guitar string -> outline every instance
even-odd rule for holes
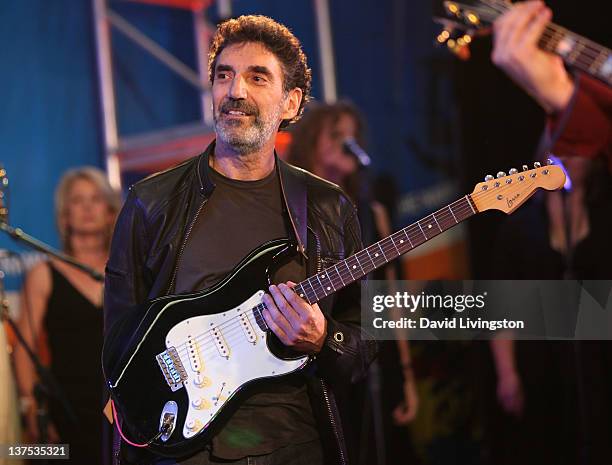
[[[550,22],[542,34],[548,38],[555,38],[555,35],[559,34],[562,36],[569,36],[574,40],[584,46],[586,51],[593,52],[596,54],[588,56],[594,60],[603,54],[610,56],[611,50],[587,38],[575,33],[560,25]],[[501,14],[506,12],[510,9],[512,5],[509,5],[502,1],[498,1],[494,0],[488,1],[485,0],[485,3],[489,4],[494,10],[496,5],[498,8],[496,11]],[[488,21],[492,22],[497,18],[489,16]]]
[[[591,44],[597,49],[602,49],[607,50],[608,54],[610,52],[608,49],[587,38],[574,33],[566,28],[555,23],[550,22],[546,27],[563,33],[564,34],[568,34],[581,41],[586,43]],[[502,14],[510,10],[514,5],[510,2],[503,0],[482,0],[483,3],[488,5],[500,14]]]
[[[242,327],[239,323],[238,325],[233,325],[223,332],[223,342],[229,347],[230,355],[231,357],[231,347],[235,346],[243,342],[251,344],[246,335],[243,331]],[[198,354],[202,364],[206,367],[206,359],[210,357],[211,353],[218,353],[219,350],[214,342],[203,340],[196,342],[198,346]],[[184,366],[191,366],[190,363],[185,363],[184,358],[189,359],[191,350],[188,346],[186,350],[177,351]],[[252,321],[250,315],[246,315],[249,320],[250,325],[254,328],[252,331],[256,331],[254,327],[258,327],[257,323]],[[259,334],[255,333],[259,340]],[[219,353],[219,356],[223,357],[224,356]]]
[[[481,191],[471,194],[472,198],[477,197],[477,199],[484,199],[493,195],[500,195],[501,191],[514,187],[512,184],[503,183],[499,188],[485,191]],[[229,334],[232,329],[243,327],[239,321],[236,325],[235,322],[241,317],[236,315],[220,325],[216,327],[225,338],[225,333]],[[452,215],[449,207],[460,202],[464,202],[467,200],[465,196],[450,204],[424,218],[425,219],[438,213],[441,221],[450,220]],[[419,231],[421,229],[417,226],[424,220],[421,220],[400,230],[388,237],[364,249],[351,257],[349,257],[342,262],[344,262],[364,252],[365,250],[381,243],[393,235],[408,231],[412,228],[413,232]],[[206,337],[209,337],[212,341],[215,337],[211,334],[211,330],[207,330],[191,339],[198,344],[207,343]],[[175,347],[181,355],[189,354],[189,349],[186,342]],[[458,215],[462,216],[464,214],[469,213],[472,209],[471,205],[460,206],[461,210],[456,210]],[[246,310],[245,314],[253,312],[256,308]],[[525,180],[534,179],[529,176],[525,175]],[[418,244],[419,245],[430,239],[425,236],[426,240]],[[314,291],[314,298],[320,299]],[[338,281],[339,287],[345,287]],[[388,252],[392,252],[393,250],[390,246]],[[404,252],[405,253],[411,250],[412,247]],[[302,284],[309,279],[308,279],[299,284]],[[180,347],[184,347],[184,349],[179,349]],[[331,277],[332,283],[334,278]],[[447,209],[449,213],[445,213]],[[361,260],[365,260],[364,256]],[[336,263],[333,267],[337,267]],[[311,300],[310,295],[308,300]],[[305,291],[306,295],[309,294]],[[246,341],[246,335],[244,337]]]
[[[479,200],[481,198],[483,199],[492,195],[498,195],[502,190],[506,190],[510,187],[511,188],[513,184],[507,184],[503,183],[499,188],[491,190],[484,191],[480,191],[472,195],[472,197],[476,196]],[[438,215],[442,221],[446,221],[441,218],[445,217],[446,220],[449,220],[451,216],[449,207],[453,205],[466,200],[465,196],[446,207],[444,207],[436,212],[436,213],[443,212],[445,213],[442,215]],[[392,236],[402,232],[407,231],[415,232],[421,230],[418,226],[419,223],[424,222],[421,219],[420,221],[406,227],[401,230],[396,232]],[[224,331],[228,329],[228,325],[232,324],[236,320],[240,318],[239,316],[236,316],[223,323],[216,328]],[[463,212],[457,209],[457,214],[461,215],[467,213],[469,213],[471,209],[471,205],[467,204],[464,208],[462,205]],[[201,342],[202,336],[206,336],[211,330],[207,330],[206,332],[199,335],[194,338],[197,342]],[[363,256],[361,260],[365,259],[364,249],[351,257],[347,258],[343,262],[357,256],[357,255],[362,254]],[[379,242],[368,247],[369,248],[378,245],[383,241],[379,241]],[[434,213],[424,218],[425,219],[435,215]],[[177,347],[186,346],[187,342],[183,344]],[[526,180],[533,179],[528,176],[526,176]],[[315,291],[314,296],[319,299]],[[388,252],[392,251],[391,246],[388,251]],[[306,280],[299,284],[303,284],[308,280]],[[410,251],[408,248],[404,253]],[[305,292],[308,296],[308,292],[304,289]],[[242,327],[239,323],[237,327]],[[215,336],[210,335],[211,339]],[[426,235],[426,240],[429,240]],[[311,299],[310,295],[308,299]],[[251,311],[255,309],[250,309]],[[448,210],[448,213],[445,211]]]
[[[226,328],[225,327],[222,333],[224,338],[227,344],[230,344],[229,338],[236,330],[241,335],[240,340],[248,342],[247,336],[243,334],[241,324],[231,324],[234,322],[230,321],[225,324]],[[197,344],[207,343],[207,335],[209,339],[213,339],[214,335],[208,336],[206,333],[195,338]],[[189,351],[189,346],[188,348],[186,344],[182,344],[185,345],[185,349],[180,351],[182,356],[188,355]],[[248,315],[249,311],[246,316],[249,320],[250,324],[253,326],[250,315]],[[254,315],[254,318],[257,319],[257,316]],[[240,328],[240,331],[237,330]]]
[[[583,47],[583,49],[579,55],[586,55],[593,60],[595,60],[603,55],[610,56],[611,51],[605,47],[602,46],[587,38],[574,33],[571,31],[563,27],[551,22],[546,27],[542,35],[548,39],[555,39],[555,36],[561,37],[570,36],[576,42],[580,43]],[[489,23],[493,23],[499,16],[509,10],[509,6],[498,3],[499,7],[496,11],[499,15],[494,15],[485,11],[480,11],[481,20],[482,19]],[[582,66],[586,66],[589,62],[581,62]],[[491,7],[495,9],[492,4]],[[594,53],[592,56],[590,52]]]
[[[576,54],[576,58],[569,64],[573,64],[581,62],[584,64],[591,64],[610,56],[612,52],[604,47],[594,48],[579,40],[574,40],[575,43],[573,47],[580,45],[583,48]],[[548,51],[556,51],[556,49],[559,44],[566,36],[562,31],[549,31],[545,30],[541,37],[553,41],[558,40],[553,49]],[[570,56],[573,50],[568,53]]]
[[[236,321],[240,317],[234,317],[223,324],[224,328],[221,332],[223,341],[229,347],[241,342],[250,343],[246,334],[244,334],[244,330],[241,323]],[[216,344],[214,342],[215,336],[211,333],[211,329],[192,339],[198,346],[198,351],[200,356],[205,358],[218,351]],[[176,347],[181,359],[188,358],[191,349],[186,342]],[[244,312],[253,328],[258,327],[257,322],[253,323],[252,318],[257,319],[253,312],[254,308],[249,311]],[[392,253],[391,246],[387,252]],[[472,210],[466,207],[466,212]],[[337,281],[338,287],[343,287]],[[318,299],[316,292],[312,291]],[[200,349],[201,344],[205,349]],[[177,348],[183,346],[182,350]],[[309,301],[313,298],[309,296]],[[248,313],[253,313],[252,317]]]
[[[419,230],[418,226],[416,224],[410,225],[402,230],[398,231],[389,237],[394,235],[399,234],[406,229],[410,230],[411,227],[412,229],[411,233]],[[392,245],[385,243],[383,243],[385,252],[389,254],[394,253],[394,249]],[[239,316],[236,316],[216,327],[221,330],[225,329],[227,327],[227,323],[233,320],[236,320],[240,318]],[[304,280],[300,285],[304,290],[305,294],[312,300],[312,296],[309,296],[310,292],[304,289],[304,285],[307,280]],[[357,259],[361,262],[365,260],[365,254],[362,253],[366,250],[364,249],[351,257],[354,257],[360,254],[364,255],[361,259]],[[457,215],[460,215],[471,210],[470,208],[466,207],[464,212],[459,212],[459,210],[454,210],[457,211]],[[339,281],[334,281],[334,287],[342,287],[342,283]],[[456,201],[451,204],[452,205],[459,202],[466,201],[465,197],[464,197]],[[452,215],[449,213],[445,213],[445,219],[450,219]],[[379,243],[375,243],[367,248],[371,248]],[[428,218],[434,214],[432,214],[424,218]],[[314,297],[318,297],[314,291]],[[446,208],[440,210],[446,210],[449,208],[445,207]],[[444,221],[441,217],[440,221]],[[210,333],[210,329],[206,331]],[[316,275],[312,276],[315,277]]]
[[[421,220],[398,231],[386,238],[372,245],[343,261],[344,262],[361,254],[363,256],[358,261],[365,260],[365,251],[379,245],[386,245],[389,243],[388,239],[401,233],[410,232],[415,232],[420,230],[419,224],[423,223],[425,219],[430,218],[428,217],[438,218],[443,222],[450,219],[451,216],[453,216],[450,207],[460,202],[465,202],[466,200],[465,196],[464,196],[451,204],[429,215]],[[495,190],[487,191],[481,191],[472,194],[472,197],[484,198],[493,195],[497,195],[501,191],[513,186],[505,183]],[[468,212],[473,209],[470,204],[460,207],[464,210],[461,214],[459,210],[455,210],[460,216],[466,212]],[[223,323],[216,328],[221,329],[226,328],[228,324],[232,323],[232,321],[240,318],[237,316]],[[419,242],[418,245],[435,236],[432,235],[429,239],[425,234],[421,234],[425,239],[425,241]],[[313,277],[311,277],[301,283],[300,284],[307,295],[309,294],[303,287],[304,282],[305,283]],[[387,252],[393,252],[394,247],[389,246]],[[343,287],[342,281],[334,284],[340,285],[337,287]],[[410,251],[410,248],[405,250],[402,254]],[[315,292],[313,292],[315,297],[319,299]],[[338,264],[333,266],[336,269]],[[529,181],[529,176],[525,178]],[[332,283],[334,278],[331,276]],[[199,335],[197,338],[201,337],[203,335]],[[310,300],[312,298],[308,296]],[[256,309],[250,309],[251,311]],[[455,223],[457,223],[455,218]],[[332,267],[327,268],[331,269]]]
[[[602,65],[612,56],[612,51],[588,39],[575,34],[568,30],[549,22],[549,24],[542,34],[539,40],[545,39],[550,41],[548,45],[552,45],[552,41],[558,40],[554,48],[544,49],[557,54],[564,58],[569,66],[573,66],[589,74],[595,74],[606,82],[612,83],[612,76],[602,76],[600,73]],[[582,46],[581,50],[572,57],[572,50],[566,56],[562,55],[555,50],[562,39],[567,36],[572,36],[575,43],[573,47]],[[493,22],[498,16],[489,16],[485,13],[480,15],[488,22]]]
[[[241,323],[235,321],[240,319],[240,315],[229,319],[227,321],[216,327],[224,336],[232,329],[238,328],[242,328]],[[210,332],[213,331],[209,329],[197,336],[192,338],[195,342],[199,344],[207,341],[203,340],[201,336],[208,336],[212,341],[216,337]],[[334,281],[334,279],[339,279],[332,276],[334,275],[328,273],[331,279],[329,280],[333,283],[333,287],[338,288],[344,287],[341,281]],[[178,346],[175,346],[175,348],[184,347],[184,350],[180,351],[181,355],[188,354],[189,350],[188,343],[186,342]],[[390,254],[388,255],[395,254],[395,247],[389,244],[383,244],[387,248],[385,255]],[[363,257],[356,259],[362,263],[365,259],[365,255],[363,252],[368,249],[366,248],[349,258],[355,257],[360,254],[364,255]],[[466,206],[461,214],[458,209],[457,211],[456,209],[457,215],[461,215],[471,211],[470,207]],[[304,289],[305,294],[308,296],[309,300],[313,300],[312,297],[315,297],[318,301],[319,298],[314,290],[313,292],[314,296],[310,296],[308,292]],[[411,225],[404,229],[412,228],[414,232],[419,231],[421,229],[416,225]],[[419,245],[434,236],[430,236],[428,239],[425,235],[425,241],[420,242]],[[465,197],[453,203],[456,203],[462,201],[466,201]],[[447,213],[445,216],[448,217],[445,219],[449,219],[453,216]],[[405,230],[400,230],[393,234],[398,234]],[[256,309],[251,309],[244,313],[249,313]],[[373,244],[367,248],[372,247],[377,244]],[[424,218],[425,219],[434,214]],[[444,221],[442,218],[440,221]],[[385,247],[382,247],[383,251]],[[381,264],[378,266],[382,266],[382,262]],[[316,275],[312,276],[316,278]],[[406,252],[410,250],[409,248]],[[333,267],[338,266],[334,265]],[[328,269],[333,268],[329,267]]]

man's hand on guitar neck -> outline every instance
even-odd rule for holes
[[[264,295],[263,302],[268,308],[262,312],[268,326],[283,344],[299,352],[306,353],[317,353],[322,349],[327,333],[327,322],[317,303],[311,305],[297,295],[292,289],[295,285],[292,281],[286,284],[272,285],[269,289],[270,294]]]
[[[551,10],[546,7],[542,1],[529,1],[517,4],[499,18],[494,24],[494,46],[492,54],[492,61],[500,68],[515,82],[539,102],[538,103],[549,113],[556,113],[562,111],[566,106],[570,99],[574,89],[574,84],[565,69],[561,58],[538,48],[538,42],[552,16]]]

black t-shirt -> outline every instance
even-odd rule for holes
[[[211,169],[211,178],[216,187],[197,219],[182,255],[177,274],[176,289],[177,293],[190,292],[208,288],[220,281],[250,252],[263,243],[273,239],[288,237],[288,225],[283,209],[279,180],[275,170],[263,179],[255,181],[242,181],[229,179]],[[246,456],[266,454],[287,445],[308,442],[318,438],[315,422],[309,400],[304,375],[296,374],[279,380],[260,383],[212,440],[212,455],[224,459],[238,459]],[[306,277],[306,270],[298,258],[280,268],[274,277],[274,282],[301,281]]]

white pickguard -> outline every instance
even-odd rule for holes
[[[261,378],[280,376],[294,371],[305,365],[308,359],[307,355],[295,360],[282,360],[273,355],[269,350],[266,343],[266,332],[262,330],[256,322],[252,309],[261,303],[264,292],[260,291],[238,306],[222,313],[194,317],[183,321],[172,328],[166,336],[166,348],[176,348],[188,378],[183,383],[188,394],[189,406],[183,431],[183,436],[188,439],[194,437],[212,421],[227,402],[241,387],[250,381]]]

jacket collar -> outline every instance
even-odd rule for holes
[[[198,157],[197,168],[199,187],[200,192],[205,198],[211,195],[215,187],[214,182],[210,179],[209,172],[209,163],[210,155],[214,152],[215,144],[214,139],[209,145],[205,151]]]
[[[307,190],[305,172],[279,159],[275,151],[276,167],[278,173],[281,190],[286,209],[289,213],[289,218],[298,247],[298,251],[306,258],[307,230]]]
[[[284,209],[288,214],[294,237],[297,243],[298,251],[306,258],[307,230],[306,203],[307,202],[305,178],[304,172],[281,160],[275,150],[275,168],[279,177],[279,181],[284,205]],[[208,198],[214,190],[215,185],[210,176],[210,169],[209,162],[210,156],[214,153],[215,141],[213,141],[202,154],[198,157],[197,170],[200,194]]]

